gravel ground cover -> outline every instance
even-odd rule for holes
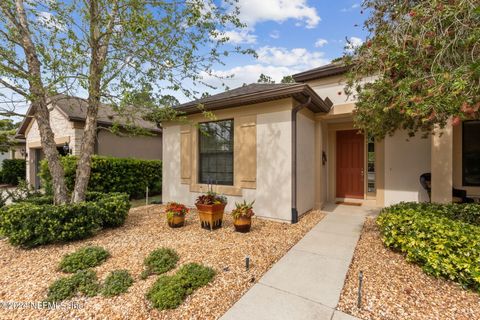
[[[480,319],[480,294],[462,289],[458,284],[426,275],[418,266],[407,262],[401,254],[392,251],[384,246],[381,240],[379,231],[374,220],[370,218],[366,221],[361,238],[355,250],[354,257],[347,276],[338,307],[340,310],[363,319],[380,319],[384,320],[397,319],[407,320],[438,319],[453,320]],[[358,274],[362,270],[364,280],[362,305],[360,310],[357,306]]]
[[[297,224],[293,225],[254,218],[251,233],[243,234],[234,232],[231,215],[225,214],[223,228],[211,232],[200,228],[197,214],[193,211],[187,215],[185,228],[169,229],[161,205],[151,205],[132,209],[125,225],[117,229],[105,230],[94,237],[89,239],[61,245],[51,245],[29,250],[18,249],[8,244],[6,240],[0,240],[0,319],[179,319],[216,319],[224,313],[279,259],[308,231],[323,218],[323,214],[315,210],[303,216]],[[55,280],[66,275],[57,270],[59,262],[64,255],[86,245],[93,246],[102,246],[111,253],[111,257],[94,269],[97,273],[99,280],[103,281],[112,270],[126,269],[131,273],[135,282],[126,293],[116,297],[106,298],[100,295],[92,298],[78,297],[66,301],[55,309],[38,308],[34,305],[12,306],[8,302],[26,303],[44,301],[48,286]],[[179,266],[191,262],[196,262],[214,268],[217,274],[212,282],[196,291],[177,309],[160,312],[150,306],[145,297],[146,292],[156,280],[157,276],[151,276],[144,280],[139,279],[144,268],[143,260],[153,250],[161,247],[168,247],[176,250],[180,258],[176,268],[166,274],[174,274]],[[246,272],[244,259],[247,254],[251,258],[250,270]]]

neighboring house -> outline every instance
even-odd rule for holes
[[[5,152],[0,152],[0,168],[2,167],[3,161],[3,160],[8,159],[25,159],[26,154],[25,143],[25,139],[15,138],[14,144],[10,146],[9,150]]]
[[[254,210],[258,216],[295,222],[300,215],[314,208],[321,208],[326,202],[347,201],[382,207],[403,201],[428,201],[428,195],[419,182],[420,174],[432,172],[432,200],[436,202],[452,202],[452,187],[466,189],[469,196],[480,196],[480,121],[467,121],[456,127],[448,126],[439,134],[422,139],[418,136],[411,138],[401,131],[378,142],[354,130],[352,113],[355,108],[355,100],[344,93],[346,67],[340,64],[332,64],[294,75],[295,84],[252,84],[178,106],[178,110],[188,114],[189,123],[163,123],[163,201],[180,201],[192,206],[199,193],[208,191],[208,183],[212,183],[214,191],[227,195],[229,202],[227,209],[233,209],[235,201],[255,200]],[[207,110],[212,110],[218,120],[210,121],[202,116],[199,103]]]
[[[110,105],[102,105],[99,110],[97,136],[94,153],[99,155],[128,158],[149,159],[162,159],[162,134],[160,129],[154,124],[143,119],[140,111],[136,108],[130,108],[129,112],[118,114]],[[50,121],[59,153],[64,155],[67,148],[72,155],[79,155],[86,115],[87,105],[84,99],[62,95],[59,95],[51,98]],[[41,145],[37,121],[31,116],[33,111],[29,110],[16,135],[25,137],[27,154],[27,181],[37,189],[40,185],[40,180],[38,176],[40,162],[44,157]],[[147,130],[150,135],[119,135],[112,132],[111,127],[115,126],[136,126]]]

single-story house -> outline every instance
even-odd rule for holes
[[[131,112],[119,114],[111,105],[103,104],[99,109],[97,135],[94,154],[114,157],[162,160],[162,131],[153,123],[143,119],[138,109],[132,108]],[[63,95],[58,95],[51,98],[50,105],[50,122],[55,138],[59,153],[63,155],[67,152],[79,156],[87,109],[87,104],[85,99]],[[40,185],[40,180],[38,176],[40,162],[44,157],[40,141],[40,136],[37,123],[32,114],[32,110],[28,110],[25,118],[17,132],[17,136],[25,137],[27,154],[27,181],[37,189]],[[113,125],[126,126],[137,126],[148,130],[149,135],[133,135],[113,133],[111,129]]]
[[[227,209],[232,209],[236,201],[255,200],[254,210],[258,216],[287,221],[295,223],[300,215],[314,208],[321,208],[328,202],[359,202],[365,205],[381,207],[404,201],[429,201],[428,194],[418,180],[423,173],[431,172],[431,200],[435,202],[451,202],[453,187],[466,190],[469,197],[480,197],[480,121],[466,121],[460,126],[448,125],[442,133],[425,138],[417,137],[409,138],[405,132],[400,131],[379,141],[359,132],[354,127],[352,113],[355,108],[355,99],[344,92],[346,67],[338,62],[324,66],[294,75],[295,84],[252,84],[178,106],[178,110],[186,113],[189,122],[163,124],[163,200],[194,205],[195,198],[202,192],[207,192],[210,183],[214,191],[226,195],[229,201]],[[199,108],[199,104],[216,115],[216,121],[206,119]]]
[[[26,154],[25,143],[25,139],[21,138],[15,138],[12,145],[9,147],[8,151],[4,152],[0,152],[0,169],[2,166],[3,160],[8,159],[24,159]]]

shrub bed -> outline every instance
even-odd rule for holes
[[[64,277],[57,280],[49,287],[46,300],[50,302],[56,302],[72,298],[78,291],[88,297],[92,297],[98,294],[100,286],[97,277],[96,273],[92,270],[82,270],[69,277]]]
[[[212,269],[195,263],[191,263],[181,267],[179,271],[175,275],[169,276],[161,275],[147,293],[147,298],[152,304],[156,308],[160,310],[177,308],[184,300],[187,296],[197,289],[209,283],[213,278],[216,272]]]
[[[147,185],[151,194],[161,193],[162,163],[160,160],[145,160],[125,158],[117,158],[101,156],[92,156],[92,163],[91,174],[88,186],[88,191],[95,191],[104,193],[117,192],[127,193],[133,198],[144,197]],[[62,157],[61,161],[65,170],[65,176],[67,187],[72,191],[74,186],[77,162],[77,157],[73,156]],[[47,163],[44,159],[41,164],[41,169],[39,175],[46,190],[51,190],[51,178]]]
[[[23,159],[5,159],[2,163],[1,178],[2,182],[7,184],[14,185],[18,185],[19,181],[26,179],[26,161]]]
[[[480,291],[480,267],[478,259],[480,255],[480,227],[474,224],[478,222],[478,215],[479,205],[451,205],[402,203],[383,210],[377,220],[384,244],[389,247],[405,254],[407,261],[419,264],[426,273],[438,277],[443,277],[457,282],[476,291]],[[472,209],[472,217],[467,213]]]
[[[0,210],[0,234],[9,238],[10,244],[28,247],[32,247],[44,244],[82,239],[91,236],[101,228],[119,226],[123,224],[128,214],[130,203],[126,194],[113,193],[93,196],[96,201],[89,201],[75,204],[57,205],[49,204],[53,201],[44,197],[34,197],[22,202],[5,207]]]

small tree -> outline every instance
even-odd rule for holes
[[[10,119],[0,119],[0,152],[8,152],[15,142],[14,138],[15,138],[16,129],[18,128],[18,123],[16,124]]]
[[[257,83],[263,83],[270,84],[274,84],[275,82],[271,77],[266,75],[262,73],[261,75],[260,73],[259,80],[258,78]]]
[[[358,127],[380,138],[399,129],[405,129],[412,135],[419,131],[428,135],[436,124],[442,127],[453,117],[453,124],[458,124],[463,119],[479,118],[480,101],[480,8],[476,0],[431,1],[367,0],[363,4],[367,12],[372,12],[364,25],[371,35],[363,45],[344,59],[352,66],[349,76],[348,92],[356,94],[358,100],[355,115],[355,122]]]
[[[285,84],[288,83],[295,83],[295,82],[294,78],[290,75],[286,76],[285,76],[281,79],[281,83]]]
[[[242,27],[234,1],[227,0],[217,7],[214,0],[192,0],[178,1],[156,0],[121,0],[59,1],[1,0],[0,8],[0,84],[23,99],[30,102],[34,118],[38,124],[42,146],[53,181],[55,203],[69,202],[63,169],[60,163],[50,122],[48,105],[58,99],[57,93],[76,94],[80,92],[86,93],[87,111],[76,176],[76,181],[71,200],[77,202],[84,200],[89,177],[97,127],[98,110],[103,103],[113,104],[119,112],[133,101],[141,104],[143,93],[148,93],[147,106],[161,105],[166,92],[179,91],[190,98],[198,94],[187,82],[195,84],[204,83],[199,75],[203,72],[210,73],[213,65],[232,52],[251,53],[237,48],[230,50],[219,50],[228,39],[223,32],[226,27]]]

